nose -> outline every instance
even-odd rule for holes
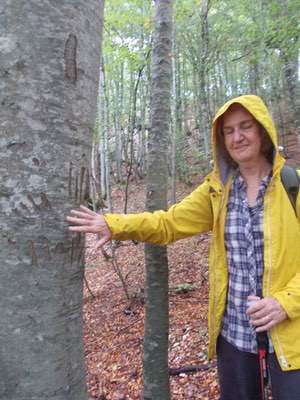
[[[241,131],[239,127],[235,127],[237,128],[234,128],[233,135],[233,141],[235,142],[239,142],[243,140],[243,136]]]

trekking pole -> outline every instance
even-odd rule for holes
[[[266,359],[266,351],[262,349],[259,349],[258,352],[259,356],[260,376],[261,396],[262,400],[267,400],[268,398],[268,389],[267,391],[268,375]]]
[[[268,351],[268,337],[265,331],[261,333],[257,333],[257,340],[258,352],[259,360],[260,376],[261,398],[263,400],[267,400],[268,398],[268,392],[267,388],[268,380],[267,357]]]

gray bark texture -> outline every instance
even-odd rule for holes
[[[147,196],[146,204],[149,211],[167,208],[168,170],[167,165],[170,122],[170,106],[172,63],[172,0],[161,0],[155,2],[155,33],[153,45],[152,62],[151,97],[151,126],[148,143]],[[146,268],[146,309],[144,351],[144,400],[168,400],[170,396],[168,365],[168,267],[166,247],[155,246],[147,244],[145,248]]]
[[[210,111],[210,104],[209,91],[207,87],[208,75],[207,61],[209,57],[209,37],[208,14],[210,6],[210,0],[203,0],[201,3],[200,15],[201,21],[201,40],[200,57],[199,76],[199,82],[200,86],[199,95],[199,109],[200,113],[199,118],[200,122],[200,127],[203,131],[202,133],[204,144],[205,155],[207,162],[207,169],[211,168],[210,167],[210,148],[211,150],[210,141],[210,129],[212,117]]]
[[[99,72],[102,0],[53,0],[0,0],[0,172],[1,176],[0,191],[0,320],[0,400],[86,400],[82,329],[82,280],[83,276],[84,242],[82,236],[69,234],[66,228],[65,217],[71,208],[83,202],[85,193],[89,187],[90,144],[95,120],[98,73]]]

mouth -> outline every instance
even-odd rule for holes
[[[248,147],[248,145],[244,145],[242,146],[236,147],[235,146],[234,151],[243,151],[247,149]]]

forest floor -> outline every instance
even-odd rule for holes
[[[126,279],[127,286],[132,298],[131,303],[127,300],[121,283],[115,272],[111,261],[105,259],[102,253],[93,251],[96,238],[92,235],[87,237],[86,266],[85,276],[93,296],[85,286],[84,295],[84,330],[88,393],[92,400],[140,400],[142,396],[142,355],[144,308],[144,247],[142,243],[123,242],[116,252],[116,261]],[[174,368],[195,365],[207,368],[197,372],[175,375],[170,377],[171,395],[172,400],[217,400],[219,393],[215,366],[208,363],[206,352],[207,346],[208,266],[209,234],[204,234],[183,240],[168,246],[170,281],[170,302],[169,367]],[[131,185],[129,193],[129,211],[135,212],[144,210],[145,198],[145,188],[143,183],[136,183]],[[114,212],[122,212],[124,201],[124,187],[116,187],[113,191]],[[180,185],[177,193],[179,201],[193,189]]]

